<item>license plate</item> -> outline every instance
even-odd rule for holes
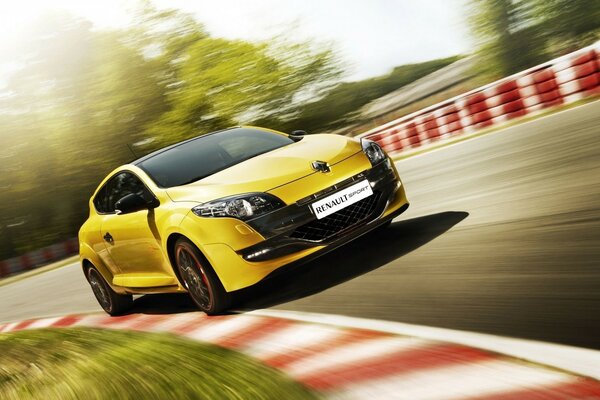
[[[311,204],[312,209],[317,219],[321,219],[374,194],[368,180],[364,180],[340,191],[333,194]]]

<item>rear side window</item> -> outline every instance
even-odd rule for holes
[[[107,213],[107,198],[106,194],[107,184],[105,184],[98,192],[95,197],[93,201],[95,207],[98,212],[103,213]]]
[[[138,177],[132,173],[128,172],[121,172],[110,179],[98,192],[93,201],[97,211],[101,213],[113,213],[115,210],[115,206],[116,202],[125,196],[132,193],[136,193],[143,197],[146,201],[151,201],[154,197],[150,191]]]

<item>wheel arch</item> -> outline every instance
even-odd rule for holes
[[[175,244],[179,238],[184,237],[190,240],[186,236],[178,232],[174,232],[169,235],[166,242],[166,247],[169,263],[173,272],[178,280],[180,285],[183,287],[182,280],[178,270],[176,267],[175,252]]]
[[[87,258],[83,258],[81,261],[81,265],[82,269],[83,272],[87,279],[88,272],[90,268],[94,267],[93,263],[88,259]]]
[[[169,261],[171,267],[173,272],[177,278],[181,286],[183,287],[182,279],[176,266],[175,251],[175,244],[180,238],[184,238],[196,247],[207,266],[213,271],[221,282],[221,278],[210,261],[202,249],[193,239],[186,235],[179,232],[172,232],[168,237],[166,243],[166,248]]]
[[[81,267],[84,274],[87,279],[87,274],[90,268],[94,268],[98,270],[102,276],[110,285],[112,282],[113,275],[110,270],[106,267],[99,257],[92,257],[88,254],[82,254],[80,264],[81,262]]]
[[[91,258],[87,257],[81,257],[81,265],[82,271],[87,281],[88,279],[88,272],[90,268],[95,268],[100,274],[113,291],[120,294],[124,294],[128,293],[126,289],[122,287],[113,285],[112,281],[113,275],[98,258],[98,262],[94,262]]]

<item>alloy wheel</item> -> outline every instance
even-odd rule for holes
[[[202,310],[206,310],[210,309],[212,301],[211,295],[210,284],[201,264],[195,255],[185,246],[178,246],[176,253],[177,266],[178,268],[184,285],[194,300]]]
[[[103,283],[102,278],[99,274],[95,269],[90,269],[88,276],[90,285],[95,296],[100,304],[104,310],[109,311],[111,310],[112,304],[110,296],[104,282]]]

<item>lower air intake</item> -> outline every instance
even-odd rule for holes
[[[374,194],[343,209],[321,219],[310,222],[295,229],[290,236],[294,238],[312,241],[321,241],[331,237],[344,230],[359,224],[368,218],[375,210],[379,196],[379,192]]]

